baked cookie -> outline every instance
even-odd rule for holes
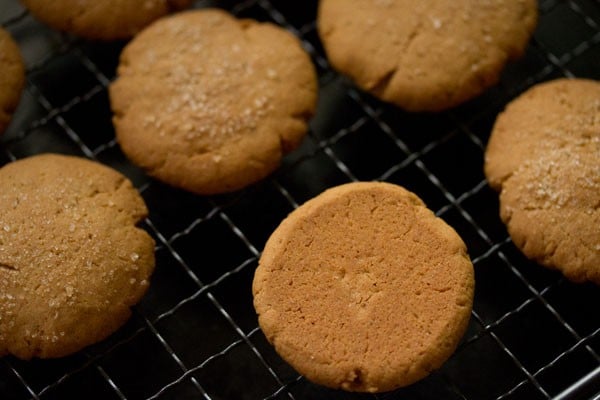
[[[558,269],[568,278],[576,282],[591,281],[600,285],[600,82],[581,79],[560,79],[535,86],[510,103],[496,121],[485,153],[485,173],[490,185],[500,192],[500,214],[514,243],[530,258],[547,267]]]
[[[318,384],[351,391],[380,392],[411,384],[438,368],[454,351],[468,324],[473,299],[474,272],[464,244],[455,231],[432,213],[417,196],[396,185],[384,183],[352,183],[333,188],[310,200],[290,214],[273,233],[263,251],[253,282],[254,304],[262,330],[277,352],[301,374]]]
[[[154,268],[154,242],[148,234],[134,225],[148,214],[143,200],[125,177],[112,169],[91,161],[74,157],[48,154],[31,157],[11,163],[0,169],[0,242],[0,355],[11,354],[23,359],[60,357],[74,352],[103,339],[120,327],[130,317],[130,307],[138,302],[148,287],[148,280]]]
[[[353,79],[358,86],[379,98],[410,111],[438,111],[455,106],[478,95],[496,83],[506,62],[521,57],[537,21],[537,2],[533,0],[504,1],[450,0],[321,0],[319,4],[318,30],[329,60],[333,67]]]
[[[0,27],[0,134],[6,129],[13,113],[18,104],[25,79],[24,67],[18,47],[8,32]]]
[[[233,191],[260,180],[277,168],[283,155],[298,146],[307,129],[307,120],[315,111],[317,87],[316,73],[309,57],[292,34],[272,24],[236,19],[225,11],[206,9],[181,13],[158,21],[139,34],[124,50],[121,56],[117,80],[109,87],[117,138],[124,153],[136,164],[158,179],[175,186],[200,194],[211,194]]]
[[[131,37],[153,21],[171,12],[184,9],[190,5],[192,0],[72,0],[20,0],[36,18],[55,29],[75,34],[88,39],[97,40],[105,40],[126,39]]]

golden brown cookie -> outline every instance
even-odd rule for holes
[[[0,134],[5,130],[11,118],[13,112],[17,106],[19,101],[25,78],[24,67],[18,47],[8,32],[0,27]]]
[[[290,214],[273,233],[263,251],[253,282],[254,303],[262,330],[280,355],[300,373],[312,381],[326,386],[353,391],[377,392],[390,390],[413,383],[440,366],[454,351],[468,324],[473,299],[474,273],[464,244],[455,231],[432,213],[417,196],[396,185],[372,182],[347,184],[333,188],[310,200]]]
[[[55,29],[75,34],[90,39],[103,40],[126,39],[131,37],[153,21],[171,12],[184,9],[190,5],[192,0],[55,0],[51,1],[45,0],[20,0],[36,18]]]
[[[130,307],[138,302],[148,288],[148,281],[154,267],[154,242],[148,234],[135,226],[148,212],[141,197],[124,176],[106,166],[81,158],[49,154],[31,157],[11,163],[0,169],[0,294],[0,355],[11,354],[23,359],[35,357],[46,358],[64,356],[105,338],[123,324],[130,316]]]
[[[353,79],[358,86],[383,100],[410,111],[438,111],[455,106],[478,95],[497,82],[505,63],[521,56],[537,21],[537,4],[536,0],[493,1],[462,0],[321,0],[319,4],[318,30],[329,60],[333,67]]]
[[[283,155],[298,146],[307,129],[307,119],[315,112],[317,87],[316,74],[310,59],[292,34],[272,24],[236,19],[225,11],[206,9],[181,13],[158,21],[139,34],[122,52],[117,79],[110,87],[110,96],[118,142],[126,156],[153,176],[169,184],[200,194],[212,194],[236,190],[262,179],[277,168]]]
[[[576,79],[561,79],[534,86],[509,104],[496,120],[486,151],[485,160],[485,173],[490,185],[500,192],[500,214],[514,243],[530,258],[547,267],[558,269],[568,278],[576,282],[591,281],[600,285],[600,83],[592,80]]]

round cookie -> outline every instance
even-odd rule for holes
[[[236,190],[262,179],[278,167],[283,155],[297,147],[307,130],[307,120],[315,111],[317,86],[316,74],[310,59],[292,34],[272,24],[236,19],[225,11],[206,9],[181,13],[158,21],[139,34],[122,52],[117,79],[109,88],[117,139],[124,153],[136,164],[158,179],[175,186],[200,194],[213,194]]]
[[[560,79],[534,86],[509,104],[496,120],[485,154],[485,173],[490,185],[500,192],[500,214],[514,243],[530,258],[547,267],[558,269],[568,278],[576,282],[591,281],[600,284],[600,159],[600,82],[582,79]]]
[[[319,4],[318,30],[329,60],[334,68],[353,79],[358,86],[379,98],[409,111],[438,111],[458,105],[478,95],[497,82],[506,62],[521,57],[537,21],[537,2],[533,0],[506,1],[500,0],[321,0]]]
[[[188,7],[193,0],[74,0],[20,0],[36,18],[55,29],[75,34],[88,39],[97,40],[105,40],[126,39],[131,37],[153,21],[173,11],[181,10]]]
[[[0,253],[0,355],[12,354],[22,359],[62,357],[105,338],[123,324],[130,316],[130,307],[138,302],[148,288],[148,280],[154,268],[154,242],[148,234],[135,226],[148,212],[141,197],[124,176],[106,166],[81,158],[50,154],[31,157],[11,163],[0,169]]]
[[[9,123],[13,112],[17,106],[19,101],[25,78],[24,67],[18,47],[8,32],[0,27],[0,134],[5,130]]]
[[[263,251],[253,282],[254,304],[261,328],[278,353],[300,373],[310,380],[325,386],[353,391],[374,392],[386,391],[410,384],[426,376],[441,365],[454,351],[468,324],[473,298],[474,272],[464,244],[455,231],[432,213],[417,196],[396,185],[372,182],[347,184],[330,189],[310,200],[290,214],[273,233]]]

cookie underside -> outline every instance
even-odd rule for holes
[[[390,390],[413,383],[440,366],[453,352],[468,323],[473,297],[473,271],[464,244],[452,229],[432,214],[414,194],[394,185],[379,183],[354,183],[331,189],[304,204],[285,219],[272,235],[265,247],[253,283],[254,302],[261,328],[280,355],[300,373],[316,383],[349,391],[378,392]]]

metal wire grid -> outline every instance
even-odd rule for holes
[[[151,180],[123,159],[110,128],[106,89],[114,75],[119,45],[98,45],[55,34],[38,24],[16,4],[9,4],[0,22],[16,35],[27,60],[28,80],[20,109],[0,145],[0,164],[40,152],[53,151],[82,155],[116,167],[132,179],[148,203],[151,215],[144,223],[157,242],[157,268],[148,296],[136,307],[131,321],[106,341],[65,359],[23,362],[7,356],[0,361],[0,398],[88,398],[155,399],[162,398],[249,399],[359,398],[550,399],[600,365],[600,319],[594,307],[600,298],[597,286],[569,284],[557,274],[534,265],[517,253],[497,218],[497,196],[488,189],[481,172],[481,158],[493,118],[508,100],[535,83],[560,76],[600,77],[600,3],[593,0],[540,2],[540,27],[524,59],[509,67],[500,84],[473,102],[437,116],[407,115],[360,92],[331,70],[319,46],[314,21],[315,2],[288,3],[282,0],[250,0],[218,3],[238,15],[274,21],[300,37],[318,67],[322,99],[312,129],[300,149],[286,158],[280,171],[266,181],[233,195],[204,198],[183,193]],[[356,180],[385,180],[402,184],[415,191],[465,238],[476,268],[477,289],[472,321],[463,343],[444,367],[420,383],[388,394],[356,395],[319,388],[296,374],[277,357],[258,329],[248,286],[266,237],[287,213],[328,186]],[[71,84],[49,84],[55,70],[71,69],[89,78]],[[214,4],[203,0],[198,7]]]

